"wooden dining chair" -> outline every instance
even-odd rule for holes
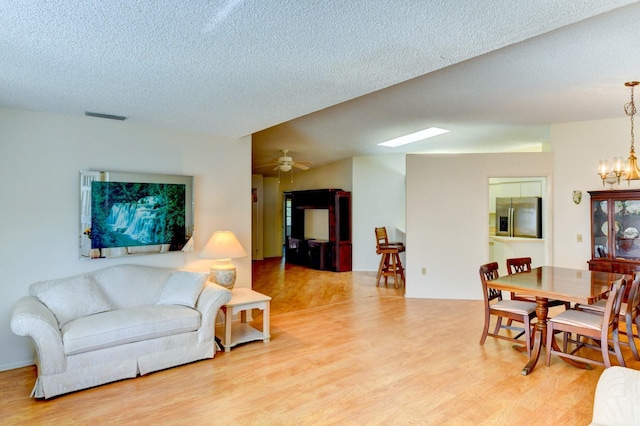
[[[400,282],[405,283],[404,269],[399,254],[405,251],[404,243],[396,242],[389,243],[387,232],[385,227],[375,228],[376,242],[376,253],[381,255],[377,276],[376,286],[379,286],[380,280],[384,276],[385,287],[387,284],[388,277],[393,277],[395,288],[399,288]]]
[[[607,368],[611,366],[609,344],[609,334],[613,338],[613,352],[621,366],[626,366],[620,348],[618,334],[619,312],[626,285],[625,278],[612,282],[607,299],[604,314],[577,309],[569,309],[549,319],[547,324],[546,359],[546,365],[550,365],[551,354],[589,364],[603,365]],[[584,347],[589,347],[601,351],[603,362],[575,354]],[[552,341],[556,332],[562,332],[564,336],[563,350],[555,350],[552,346]],[[600,343],[596,347],[583,341],[584,336]],[[569,352],[567,342],[575,344],[575,348]],[[573,332],[579,337],[573,341],[570,336]]]
[[[631,350],[635,361],[639,361],[640,357],[635,340],[635,338],[640,338],[640,282],[640,275],[637,274],[632,282],[626,303],[623,304],[620,310],[620,321],[624,316],[624,322],[625,326],[624,330],[620,330],[618,334],[625,335],[626,341],[620,341],[620,344],[628,346]],[[634,331],[634,325],[636,326]]]
[[[626,324],[624,329],[619,328],[618,335],[623,335],[627,339],[624,341],[620,340],[619,344],[629,347],[635,360],[639,362],[640,358],[635,340],[635,338],[639,338],[640,324],[640,319],[639,315],[640,309],[640,274],[637,274],[633,280],[622,300],[619,315],[619,322]],[[602,299],[590,305],[576,305],[576,309],[579,309],[604,314],[607,300]]]
[[[506,265],[508,274],[512,274],[531,271],[532,260],[531,257],[519,257],[517,258],[510,258],[506,259]],[[514,292],[510,293],[511,300],[517,300],[535,302],[535,296],[518,294]],[[550,299],[547,305],[548,307],[561,306],[565,306],[566,309],[570,309],[570,302]]]
[[[502,291],[488,287],[487,281],[500,277],[498,271],[499,267],[497,261],[480,266],[479,273],[482,285],[485,311],[483,332],[480,341],[480,345],[484,344],[487,336],[519,343],[524,343],[527,349],[527,353],[530,358],[531,352],[531,322],[536,316],[536,308],[537,304],[533,302],[503,299]],[[503,319],[519,322],[523,324],[522,328],[502,324]],[[519,331],[519,334],[515,336],[504,334],[499,334],[501,330]],[[491,316],[496,316],[496,324],[492,332],[489,331]],[[526,339],[523,341],[518,338],[523,333]]]

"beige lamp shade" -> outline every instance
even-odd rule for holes
[[[229,259],[246,257],[247,253],[235,236],[232,231],[217,231],[212,236],[202,251],[199,256],[200,258],[219,259]]]
[[[231,263],[231,259],[236,258],[246,257],[247,253],[231,231],[217,231],[212,236],[198,257],[203,258],[214,259],[216,260],[211,267],[210,274],[210,280],[229,289],[233,288],[236,278],[236,267]]]

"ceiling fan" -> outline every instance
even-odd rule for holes
[[[291,171],[293,167],[302,170],[308,170],[311,162],[305,161],[294,161],[292,157],[288,155],[288,149],[282,149],[282,155],[270,163],[262,165],[256,167],[267,167],[274,166],[273,171],[286,172]]]

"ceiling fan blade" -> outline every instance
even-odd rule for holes
[[[255,168],[269,167],[276,166],[279,164],[277,162],[273,162],[271,163],[255,166]]]
[[[303,164],[297,163],[299,162],[294,162],[292,166],[302,170],[308,170],[309,168],[309,167]]]
[[[280,168],[279,164],[278,166],[277,164],[274,169],[271,171],[278,171]]]

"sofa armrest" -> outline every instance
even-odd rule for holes
[[[220,308],[231,299],[231,292],[227,289],[217,284],[207,281],[200,295],[196,304],[196,309],[201,313],[202,317],[201,327],[198,331],[198,338],[199,342],[213,341],[215,332],[215,321]]]
[[[66,357],[64,352],[62,339],[57,320],[53,313],[37,298],[32,296],[27,296],[18,300],[11,317],[11,328],[14,333],[21,336],[28,336],[32,338],[36,348],[38,371],[38,375],[46,375],[64,372],[66,369]]]

